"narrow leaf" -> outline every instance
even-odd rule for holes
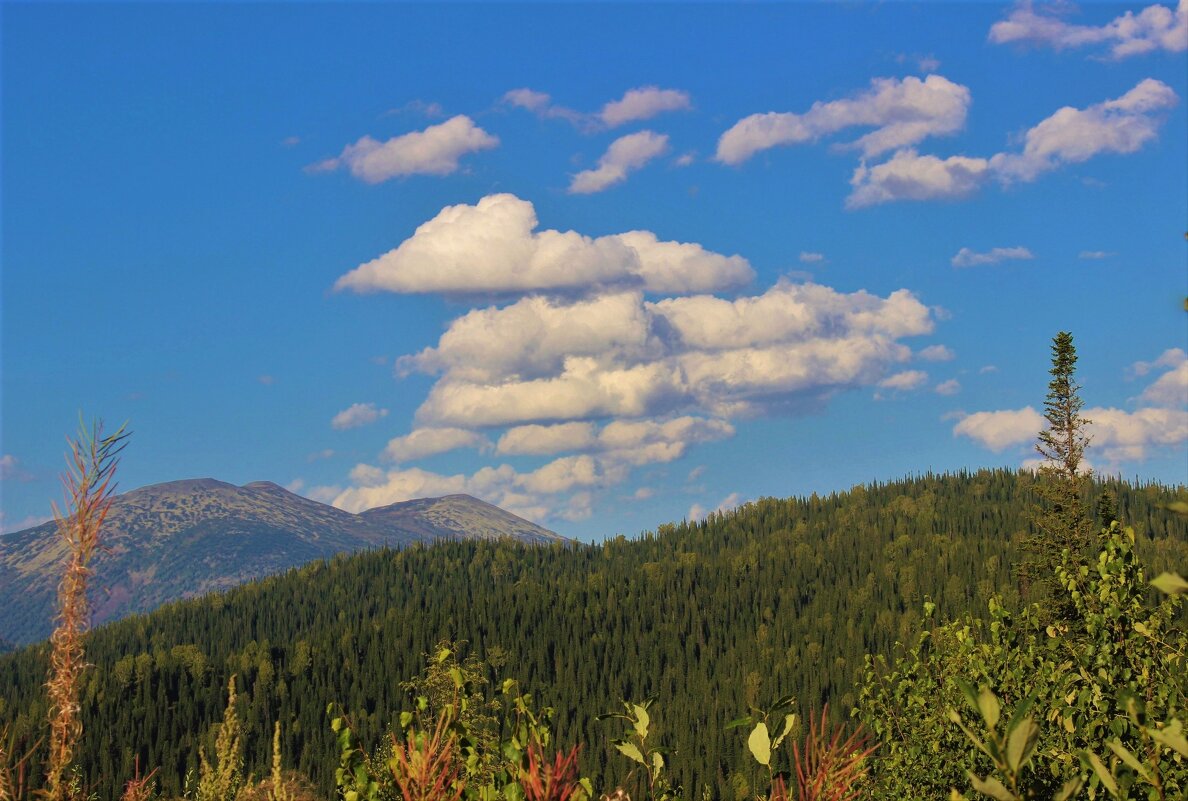
[[[987,727],[991,729],[995,728],[999,722],[1001,709],[999,701],[992,691],[987,687],[983,687],[980,692],[977,699],[977,707],[986,723]]]
[[[1158,743],[1176,751],[1188,759],[1188,741],[1184,734],[1181,722],[1177,719],[1173,719],[1162,729],[1148,728],[1147,733]]]
[[[980,779],[972,773],[969,773],[969,778],[974,789],[999,801],[1020,801],[1020,799],[1009,791],[1000,781],[992,777],[988,777],[984,780]]]
[[[1119,798],[1118,786],[1113,776],[1093,751],[1086,751],[1084,754],[1092,768],[1102,783],[1114,798]]]
[[[1188,581],[1177,574],[1168,572],[1164,572],[1150,582],[1154,586],[1159,590],[1165,594],[1172,595],[1188,593]]]
[[[1027,763],[1031,756],[1039,735],[1039,728],[1030,717],[1026,717],[1019,722],[1009,736],[1007,746],[1007,762],[1012,771],[1017,773],[1023,765]]]
[[[1142,764],[1134,754],[1121,743],[1120,740],[1115,739],[1106,743],[1107,747],[1117,755],[1124,763],[1138,774],[1142,778],[1150,784],[1154,784],[1152,777],[1146,766]]]

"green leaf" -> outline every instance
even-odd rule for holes
[[[456,688],[461,688],[464,682],[461,670],[457,667],[453,667],[448,672]]]
[[[1035,702],[1035,696],[1033,695],[1025,698],[1016,705],[1007,727],[1008,734],[1014,731],[1026,717],[1033,706]]]
[[[961,691],[971,706],[975,711],[979,711],[978,699],[978,695],[969,682],[961,678],[956,678],[955,681]]]
[[[792,694],[788,694],[778,699],[769,711],[773,714],[783,709],[794,705],[796,701],[796,697]]]
[[[658,776],[664,768],[664,759],[662,755],[659,751],[653,751],[651,755],[653,767],[653,775]]]
[[[778,748],[780,744],[788,735],[792,730],[795,724],[797,714],[793,713],[785,716],[783,728],[780,734],[774,739],[772,747],[774,748]]]
[[[992,777],[982,780],[972,773],[967,774],[974,789],[999,801],[1022,801],[1018,797],[1013,794],[998,780]]]
[[[640,764],[647,765],[642,753],[638,747],[632,742],[625,740],[611,742],[613,746],[627,757]]]
[[[436,655],[436,662],[440,664],[446,661],[451,655],[451,650],[448,648],[441,648]]]
[[[977,699],[977,707],[983,718],[988,728],[992,729],[996,727],[1000,719],[1000,704],[997,698],[991,690],[987,687],[983,687],[980,692]]]
[[[763,722],[759,722],[752,731],[748,739],[748,747],[754,757],[759,764],[766,766],[770,765],[771,751],[771,743],[767,725]]]
[[[1168,572],[1164,572],[1150,582],[1155,587],[1162,592],[1169,595],[1175,595],[1188,593],[1188,581],[1177,574]]]
[[[1112,751],[1129,767],[1136,772],[1139,776],[1150,784],[1155,784],[1147,767],[1140,762],[1119,740],[1113,740],[1106,743],[1107,747]]]
[[[1083,754],[1101,782],[1114,798],[1118,798],[1119,794],[1117,782],[1109,771],[1093,751],[1087,751]]]
[[[1039,728],[1030,717],[1024,717],[1009,734],[1007,746],[1007,763],[1011,770],[1017,773],[1023,765],[1027,763],[1034,749],[1039,736]]]
[[[1148,728],[1147,733],[1158,743],[1176,751],[1188,759],[1188,740],[1184,735],[1181,722],[1177,719],[1173,719],[1162,729]]]
[[[638,704],[633,704],[633,708],[635,715],[635,719],[633,722],[634,729],[641,739],[647,738],[650,722],[650,718],[646,706],[642,706]]]
[[[754,721],[753,717],[748,715],[731,721],[725,726],[725,730],[729,730],[743,726],[748,726],[755,722]]]
[[[1080,775],[1066,782],[1054,797],[1053,801],[1070,801],[1080,790],[1084,784],[1084,779]]]

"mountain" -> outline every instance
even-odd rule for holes
[[[508,537],[527,543],[565,541],[561,536],[467,494],[415,500],[354,514],[299,496],[271,482],[252,482],[241,487],[206,477],[146,486],[116,497],[104,526],[103,548],[93,563],[97,578],[91,600],[96,624],[156,608],[165,602],[227,588],[335,554],[442,539],[493,539]],[[53,522],[0,537],[0,607],[9,611],[0,618],[0,639],[21,645],[47,636],[51,628],[59,569],[67,553]]]
[[[935,623],[972,612],[985,618],[989,597],[1000,592],[1008,610],[1022,602],[1013,567],[1032,529],[1029,512],[1037,503],[1034,473],[997,470],[870,484],[833,494],[783,499],[765,498],[702,521],[668,524],[638,538],[613,537],[600,544],[540,548],[509,541],[456,540],[393,552],[368,552],[309,565],[212,596],[167,605],[147,615],[102,626],[87,638],[82,740],[75,754],[86,785],[101,798],[117,798],[138,757],[140,766],[157,767],[163,797],[180,796],[187,773],[196,769],[198,743],[222,717],[228,679],[237,676],[248,773],[268,775],[274,721],[281,720],[283,764],[310,777],[324,798],[332,798],[340,745],[325,713],[329,701],[343,709],[363,743],[375,747],[409,702],[400,682],[417,675],[441,638],[469,641],[469,652],[490,661],[489,678],[514,678],[543,705],[556,709],[554,743],[566,748],[581,742],[582,771],[600,792],[623,780],[631,763],[608,743],[621,730],[595,717],[656,694],[649,743],[668,748],[666,770],[690,799],[755,797],[756,764],[746,748],[746,730],[725,730],[727,722],[788,693],[795,695],[802,718],[828,701],[836,723],[846,718],[858,697],[865,654],[891,656],[898,642],[914,642],[926,598],[935,603]],[[1094,510],[1104,489],[1112,494],[1117,514],[1137,532],[1137,549],[1150,574],[1188,568],[1188,525],[1166,509],[1185,489],[1111,481],[1095,483],[1086,506]],[[0,732],[9,727],[13,753],[24,753],[42,739],[48,647],[37,644],[0,658]]]

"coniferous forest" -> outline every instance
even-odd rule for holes
[[[282,764],[308,777],[321,797],[334,797],[342,738],[330,725],[327,704],[347,715],[354,737],[367,746],[402,728],[401,711],[413,708],[418,686],[408,686],[444,642],[453,643],[479,696],[498,705],[500,680],[515,678],[540,706],[553,707],[552,737],[559,748],[581,744],[580,771],[600,793],[624,785],[632,763],[612,744],[622,721],[595,718],[651,696],[649,737],[665,747],[666,780],[690,799],[767,797],[771,778],[747,736],[752,726],[727,729],[727,723],[792,695],[783,705],[805,721],[827,704],[833,724],[886,708],[894,693],[880,695],[865,658],[903,659],[912,646],[920,666],[920,635],[941,622],[1017,608],[1041,594],[1013,569],[1036,530],[1037,473],[985,470],[961,475],[925,475],[820,497],[761,500],[701,522],[661,526],[656,532],[589,545],[531,547],[507,543],[459,542],[363,554],[317,563],[231,591],[173,605],[97,629],[86,638],[87,669],[80,682],[82,737],[75,754],[82,784],[99,798],[115,798],[138,767],[159,767],[155,779],[165,796],[179,796],[202,770],[200,752],[214,753],[231,677],[236,676],[245,774],[268,775],[275,722],[279,722]],[[1188,564],[1186,520],[1168,509],[1184,490],[1114,481],[1092,483],[1084,502],[1098,530],[1115,518],[1133,529],[1135,550],[1149,576]],[[50,646],[43,644],[0,657],[0,729],[8,729],[10,755],[33,751],[23,767],[34,785],[43,771],[37,743],[47,713],[44,687]],[[1157,604],[1158,593],[1148,587],[1144,603]]]

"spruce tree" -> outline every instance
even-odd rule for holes
[[[1022,578],[1048,598],[1063,598],[1056,577],[1056,570],[1066,549],[1075,559],[1087,556],[1094,539],[1094,525],[1084,500],[1090,472],[1081,470],[1081,464],[1089,439],[1086,429],[1090,421],[1080,415],[1083,405],[1075,375],[1077,357],[1072,335],[1062,331],[1053,339],[1051,377],[1045,402],[1046,428],[1039,432],[1036,450],[1045,460],[1038,470],[1037,490],[1043,502],[1033,519],[1038,533],[1024,543],[1028,556],[1021,566]],[[1063,610],[1056,608],[1052,611],[1056,618],[1064,618]]]

